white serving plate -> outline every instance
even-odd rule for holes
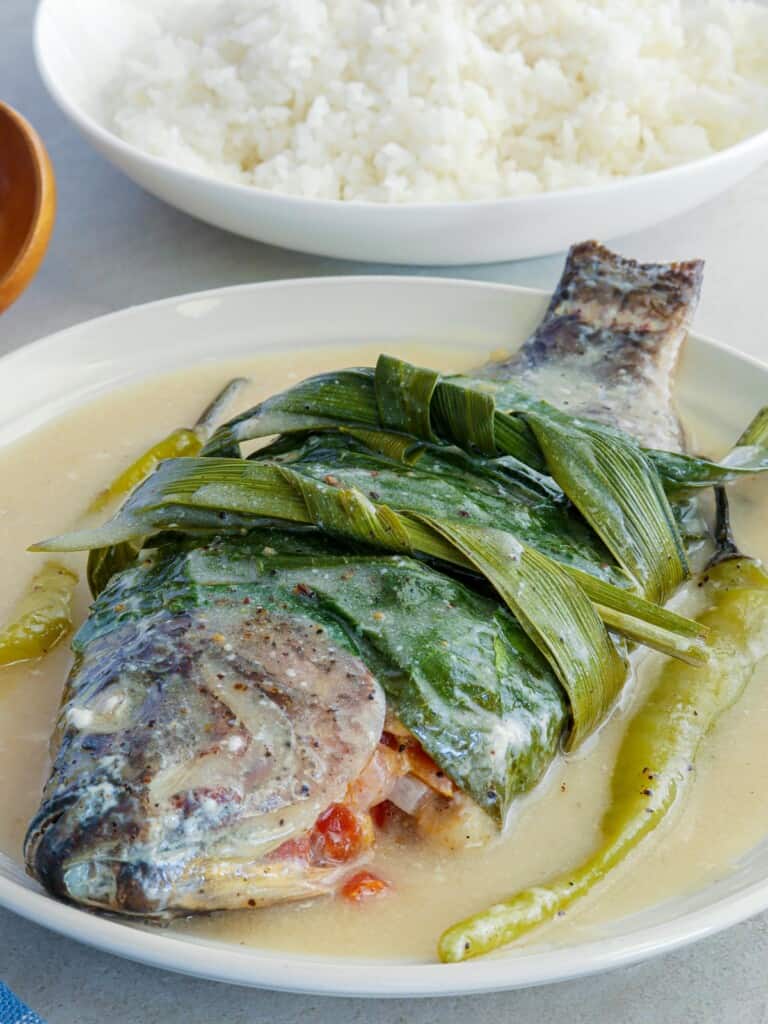
[[[606,185],[502,200],[398,205],[299,198],[220,181],[177,168],[168,161],[144,154],[106,129],[102,98],[103,86],[115,72],[121,54],[141,30],[142,21],[158,0],[42,0],[38,9],[35,38],[38,67],[53,98],[96,149],[149,192],[199,219],[252,239],[320,255],[378,262],[456,265],[528,258],[564,250],[574,238],[610,239],[651,226],[706,201],[743,178],[768,158],[768,130],[712,156],[667,170]]]
[[[539,320],[550,298],[542,292],[490,284],[429,278],[345,277],[247,285],[161,301],[90,321],[17,350],[0,361],[0,444],[6,443],[97,394],[159,371],[269,350],[312,348],[333,343],[349,345],[349,364],[356,363],[356,343],[363,339],[386,346],[416,338],[449,346],[470,345],[481,361],[490,350],[521,345]],[[25,875],[21,866],[0,854],[0,904],[63,935],[124,957],[196,976],[275,989],[339,995],[392,996],[446,995],[499,990],[565,979],[632,963],[703,937],[768,908],[768,840],[745,856],[717,883],[584,933],[584,940],[561,946],[531,944],[460,965],[295,955],[240,946],[120,923],[54,901]],[[768,395],[768,367],[715,343],[693,335],[681,365],[676,391],[681,404],[693,414],[717,410],[718,425],[736,434]]]

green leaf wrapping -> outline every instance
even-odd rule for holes
[[[396,439],[390,449],[394,454],[405,435],[368,434],[352,431],[361,440],[375,444],[379,451],[372,451],[362,443],[354,443],[348,435],[321,434],[291,443],[286,439],[278,445],[255,453],[250,459],[281,463],[318,481],[361,491],[377,503],[400,509],[502,529],[552,558],[625,588],[631,584],[627,576],[615,563],[607,549],[572,508],[558,489],[556,496],[528,474],[519,476],[513,466],[469,456],[457,450],[424,445],[415,449],[411,438],[405,463],[380,452],[388,437]]]
[[[90,550],[87,563],[87,579],[92,594],[96,596],[106,587],[109,581],[116,573],[120,572],[134,564],[141,548],[140,542],[126,541],[120,543]]]
[[[368,432],[367,441],[376,445],[376,453],[337,435],[316,435],[299,442],[284,439],[279,446],[255,453],[251,458],[260,460],[275,452],[274,458],[320,481],[332,480],[339,486],[366,491],[372,499],[396,509],[422,513],[437,519],[499,528],[563,564],[600,609],[601,618],[612,628],[642,644],[651,638],[650,623],[660,628],[652,646],[675,656],[697,662],[702,658],[687,642],[700,636],[699,625],[627,592],[618,597],[615,587],[603,583],[627,587],[630,579],[611,561],[609,554],[557,490],[557,497],[527,470],[521,480],[504,459],[490,460],[472,457],[456,450],[423,445],[415,450],[403,445],[403,435]],[[408,452],[407,465],[377,455],[387,448],[385,438],[393,439]],[[642,632],[637,632],[631,618],[643,620]],[[352,431],[361,440],[366,432]],[[670,631],[679,636],[680,644],[672,638]],[[396,456],[398,444],[391,449]]]
[[[251,605],[322,625],[340,645],[360,655],[382,683],[394,712],[456,784],[500,823],[514,797],[532,788],[552,761],[568,724],[568,707],[557,678],[516,621],[503,606],[419,562],[398,556],[353,556],[321,537],[258,529],[241,538],[219,538],[201,547],[188,541],[159,548],[135,568],[118,574],[96,601],[91,615],[74,640],[78,657],[97,641],[102,652],[109,651],[109,633],[122,636],[127,625],[163,611],[184,612],[223,600],[239,603],[247,596]]]
[[[270,519],[297,525],[313,525],[347,540],[398,551],[411,551],[465,568],[473,567],[456,547],[413,513],[422,513],[448,523],[450,516],[440,517],[447,495],[438,486],[439,478],[426,478],[429,501],[423,490],[403,488],[403,484],[425,483],[421,474],[407,468],[389,484],[388,498],[400,509],[399,517],[378,491],[371,493],[375,500],[368,501],[357,486],[341,486],[341,479],[325,472],[324,464],[292,462],[288,465],[212,458],[169,460],[135,492],[115,519],[101,528],[81,531],[35,545],[36,550],[71,550],[120,544],[162,531],[192,533],[241,532]],[[700,661],[705,657],[694,623],[595,577],[566,561],[566,569],[599,607],[607,623],[629,637],[683,660]],[[472,504],[471,511],[453,506],[458,523],[463,515],[479,525],[504,525],[503,508]],[[374,469],[376,486],[385,487],[384,472]],[[519,543],[524,533],[508,530]],[[283,458],[296,459],[296,453],[284,452]]]
[[[576,747],[603,721],[626,678],[626,667],[585,593],[565,571],[534,550],[522,546],[507,534],[494,530],[428,520],[429,524],[454,544],[469,561],[490,581],[539,649],[544,652],[568,695],[572,716],[572,727],[568,737],[568,749]]]
[[[726,456],[718,463],[705,459],[667,452],[652,450],[649,454],[665,481],[665,485],[672,493],[729,483],[739,478],[768,470],[768,406],[761,408]]]
[[[410,434],[428,441],[436,441],[431,422],[431,405],[435,388],[440,376],[437,372],[412,365],[391,357],[381,356],[377,363],[374,382],[376,402],[380,424],[388,429]]]
[[[162,531],[202,529],[216,516],[218,529],[226,528],[229,515],[239,524],[267,519],[318,527],[331,536],[392,551],[415,552],[460,566],[480,570],[513,611],[525,610],[520,623],[558,673],[574,703],[573,716],[579,738],[608,711],[618,688],[618,661],[607,635],[585,592],[553,562],[505,533],[491,529],[462,532],[458,525],[410,511],[396,511],[386,505],[375,503],[356,489],[314,480],[285,465],[229,459],[206,458],[169,460],[133,494],[118,517],[108,526],[44,546],[53,549],[113,544]],[[521,605],[517,590],[522,569],[531,577],[528,584],[533,601]],[[626,593],[603,583],[601,599],[616,595],[619,611],[626,612]],[[502,543],[523,552],[522,564],[496,557]],[[673,637],[694,658],[699,643]],[[579,675],[578,661],[592,678],[588,685]],[[641,636],[643,622],[634,619],[633,636]],[[569,663],[564,644],[578,656]],[[661,648],[680,654],[672,641]],[[535,573],[542,577],[536,588],[531,581]],[[561,624],[571,622],[570,632]],[[471,536],[476,547],[469,550]],[[653,629],[654,642],[660,631]],[[642,604],[635,596],[636,608]]]
[[[273,434],[335,429],[350,424],[374,427],[385,426],[379,415],[373,369],[359,368],[310,378],[245,412],[218,430],[204,450],[205,454],[230,454],[231,445]],[[438,418],[444,428],[449,423],[458,444],[461,437],[489,456],[505,453],[540,472],[546,467],[538,444],[522,418],[508,415],[510,408],[532,408],[536,401],[521,391],[514,381],[494,381],[456,376],[441,376],[434,389],[430,422]],[[763,436],[758,440],[741,440],[728,457],[720,462],[680,453],[641,449],[659,473],[665,490],[673,495],[733,481],[741,477],[768,471],[768,447]],[[467,397],[449,394],[459,388],[485,396],[481,401],[485,408],[490,408],[489,397],[496,403],[492,424],[480,424],[476,414],[470,426],[451,419],[451,407]],[[402,371],[390,366],[390,380],[404,380]],[[488,440],[492,433],[496,448],[491,450]],[[756,418],[768,416],[768,410],[761,410]],[[414,417],[414,423],[424,419],[424,413]],[[471,428],[473,435],[464,434]]]
[[[545,413],[531,412],[525,414],[544,454],[550,473],[647,597],[655,601],[665,601],[689,574],[684,549],[670,505],[654,468],[634,443],[596,425],[582,423],[576,432],[566,418],[549,408]]]
[[[515,391],[509,384],[506,390],[506,403],[514,405],[501,416],[522,418],[533,433],[550,474],[646,596],[653,600],[665,600],[688,574],[684,548],[669,504],[655,469],[633,440],[614,430],[567,416],[547,404]],[[433,404],[442,411],[430,421],[444,439],[469,450],[477,446],[486,456],[500,454],[494,432],[498,409],[491,389],[465,379],[434,380],[430,393]],[[411,380],[419,379],[418,372],[406,364],[397,372],[397,360],[383,356],[387,364],[386,382],[389,393],[397,386],[407,388]],[[424,399],[421,393],[412,395],[412,404]]]
[[[317,429],[335,428],[341,424],[353,424],[364,427],[380,427],[375,395],[373,371],[368,369],[351,369],[342,371],[321,374],[269,398],[255,408],[248,410],[226,423],[215,432],[203,449],[205,455],[229,454],[231,446],[247,440],[278,434]]]
[[[380,428],[401,431],[409,424],[421,433],[411,435],[433,439],[429,409],[406,408],[403,397],[395,393],[402,382],[407,363],[382,355],[379,384],[391,392],[382,399],[385,405],[383,420],[376,389],[376,371],[367,367],[321,374],[307,379],[247,410],[218,429],[203,449],[203,454],[214,456],[231,455],[232,445],[278,434],[291,434],[322,430],[335,430],[345,426]],[[493,430],[500,450],[536,470],[544,469],[544,463],[534,438],[524,422],[496,412]],[[438,413],[453,421],[452,429],[460,433],[462,427],[450,413],[455,404],[470,403],[474,393],[492,395],[497,385],[485,380],[474,381],[460,377],[441,377],[437,395]],[[407,377],[417,381],[422,400],[429,395],[432,383],[438,375],[432,370],[422,370],[423,378],[416,374]],[[482,452],[487,446],[488,426],[478,421],[476,442]],[[454,386],[470,391],[470,395],[449,395]]]
[[[469,452],[478,452],[490,458],[505,454],[525,462],[532,437],[538,449],[535,469],[543,466],[583,515],[640,590],[653,600],[665,600],[687,575],[688,570],[682,541],[655,465],[631,438],[586,421],[567,416],[545,403],[533,399],[508,382],[502,389],[492,383],[457,377],[443,378],[433,370],[420,368],[383,354],[377,364],[371,395],[371,379],[359,370],[353,378],[341,375],[335,384],[319,378],[273,400],[238,424],[251,437],[256,429],[286,430],[286,409],[295,416],[300,405],[300,425],[328,426],[328,414],[340,412],[339,394],[356,391],[356,403],[343,413],[343,418],[365,420],[375,418],[370,402],[373,397],[380,426],[431,442],[437,436]],[[504,410],[497,408],[497,394],[506,403]]]

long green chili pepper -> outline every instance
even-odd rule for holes
[[[237,392],[246,382],[245,378],[236,378],[229,382],[214,398],[204,410],[192,428],[178,428],[143,453],[104,490],[100,493],[88,508],[88,515],[96,514],[129,494],[147,477],[152,473],[161,461],[179,456],[188,457],[197,455],[213,432],[222,411]],[[93,597],[97,596],[114,573],[127,567],[135,561],[141,548],[141,539],[131,542],[125,542],[91,550],[87,561],[87,578]]]
[[[7,625],[0,630],[0,667],[41,657],[61,640],[72,628],[71,598],[78,579],[77,575],[58,563],[46,562],[16,606]]]
[[[71,600],[79,576],[57,563],[48,562],[34,578],[7,625],[0,630],[0,667],[41,657],[67,635],[72,625]],[[93,501],[88,510],[89,514],[97,513],[129,492],[156,468],[161,460],[182,455],[196,455],[210,436],[221,410],[245,381],[238,379],[229,382],[204,411],[193,427],[177,429],[144,453],[125,470]],[[99,589],[117,567],[123,567],[135,559],[138,547],[127,543],[106,549],[92,551],[89,556],[88,575],[93,589]]]
[[[103,490],[92,501],[87,510],[90,515],[101,512],[128,494],[144,479],[150,474],[162,460],[179,456],[194,456],[200,451],[203,442],[193,428],[178,428],[144,452],[121,473]]]
[[[126,496],[155,469],[161,461],[171,458],[197,455],[211,435],[217,418],[222,409],[245,382],[243,378],[231,380],[206,408],[192,428],[177,428],[160,441],[150,447],[113,480],[111,484],[97,495],[88,508],[88,514],[97,514]]]
[[[602,821],[603,843],[584,863],[543,885],[531,887],[449,928],[439,939],[438,952],[442,961],[455,962],[481,955],[517,939],[556,916],[589,891],[670,814],[686,788],[700,743],[722,714],[741,696],[759,659],[768,653],[768,575],[759,563],[738,554],[727,529],[727,509],[723,491],[718,491],[718,538],[720,551],[703,578],[711,604],[699,621],[710,629],[712,649],[706,667],[696,669],[679,662],[667,662],[651,695],[629,725],[614,768],[611,803]]]

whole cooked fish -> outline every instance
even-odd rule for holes
[[[489,827],[463,803],[442,826],[437,821],[456,787],[395,722],[386,722],[383,682],[407,717],[408,702],[432,708],[422,724],[453,766],[453,777],[488,805],[505,804],[551,763],[568,716],[556,678],[510,614],[495,601],[412,559],[338,554],[325,538],[255,529],[245,537],[164,546],[134,568],[117,574],[96,602],[73,644],[76,658],[63,701],[56,733],[57,756],[40,811],[30,826],[26,848],[28,867],[52,893],[81,903],[141,915],[225,908],[304,898],[330,889],[371,851],[370,807],[392,797],[409,810],[421,809],[437,829],[468,828],[482,839]],[[508,771],[505,730],[528,740],[513,773]],[[429,699],[434,688],[450,700],[451,714]]]
[[[373,809],[384,806],[450,846],[486,840],[518,794],[532,788],[552,761],[569,724],[569,706],[557,677],[507,609],[472,580],[403,556],[382,556],[331,541],[314,531],[266,530],[262,521],[220,514],[200,537],[163,537],[128,568],[115,572],[74,641],[75,657],[54,736],[55,761],[25,847],[28,870],[56,895],[92,907],[149,916],[260,905],[333,891],[372,854]],[[589,242],[573,249],[543,324],[517,355],[482,368],[476,376],[517,381],[557,406],[622,427],[647,445],[679,448],[683,436],[671,402],[671,374],[700,290],[701,264],[640,265]],[[411,455],[371,449],[369,438],[304,434],[278,442],[257,457],[295,468],[333,487],[350,486],[394,507],[406,489],[411,507],[428,511],[438,500],[448,516],[511,531],[556,559],[616,584],[622,571],[568,503],[538,477],[427,446]]]

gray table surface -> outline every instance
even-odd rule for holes
[[[451,1024],[471,1018],[480,1023],[513,1020],[518,1024],[618,1022],[622,1024],[704,1022],[768,1022],[768,988],[764,979],[768,946],[768,916],[762,916],[690,948],[630,969],[575,982],[471,999],[366,1002],[276,994],[187,979],[97,953],[0,910],[0,977],[52,1024],[213,1024],[286,1024],[297,1021],[384,1024]],[[414,272],[395,267],[380,268],[301,255],[249,242],[206,226],[150,198],[92,152],[53,106],[35,73],[31,44],[32,0],[0,0],[0,98],[22,110],[41,132],[51,152],[59,184],[59,216],[48,258],[30,289],[0,321],[0,353],[55,330],[122,307],[180,293],[243,282],[314,275]],[[768,330],[765,324],[765,243],[768,232],[768,167],[722,197],[656,229],[614,242],[625,254],[653,260],[705,256],[709,270],[696,327],[741,349],[768,357]],[[418,271],[551,288],[563,263],[560,256],[513,264]]]

